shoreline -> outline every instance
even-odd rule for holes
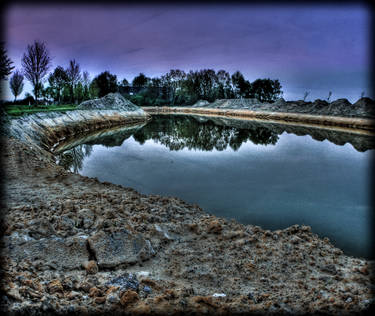
[[[6,311],[67,312],[101,312],[173,314],[194,312],[199,313],[233,314],[254,313],[313,313],[320,312],[332,314],[363,313],[372,303],[373,264],[367,260],[348,256],[331,244],[327,238],[320,238],[307,226],[294,225],[283,230],[269,231],[253,225],[247,225],[206,214],[199,206],[186,203],[178,198],[139,194],[134,190],[68,172],[54,163],[51,153],[29,140],[20,141],[13,138],[4,138],[7,150],[1,153],[5,169],[5,193],[1,203],[6,206],[3,227],[3,247],[2,251],[6,299],[1,305]],[[77,119],[69,135],[109,124],[115,125],[118,121],[109,116],[102,115],[83,122]],[[47,124],[44,128],[50,135],[49,140],[62,139],[65,130]]]
[[[355,130],[359,130],[373,134],[375,131],[375,120],[371,119],[346,117],[330,116],[303,114],[297,113],[277,112],[255,111],[249,110],[227,109],[223,109],[191,107],[141,107],[144,111],[150,114],[190,114],[212,116],[221,116],[230,118],[249,119],[257,119],[266,121],[283,122],[281,123],[291,124],[296,123],[318,127],[348,128]]]

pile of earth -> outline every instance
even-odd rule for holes
[[[133,111],[141,109],[130,101],[126,99],[119,93],[110,93],[105,96],[101,98],[97,99],[89,100],[83,102],[76,108],[82,110],[91,110],[95,109],[100,110],[107,110],[109,109],[125,111]]]
[[[220,99],[211,103],[207,103],[200,101],[193,105],[193,107],[229,109],[244,109],[257,111],[281,112],[310,114],[334,116],[367,118],[375,118],[375,101],[364,96],[352,105],[346,98],[338,99],[332,102],[328,102],[323,100],[317,99],[313,102],[309,102],[301,100],[293,101],[285,101],[282,97],[273,103],[263,103],[256,99]]]

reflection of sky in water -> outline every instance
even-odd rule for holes
[[[362,153],[357,151],[349,144],[338,146],[327,141],[319,142],[314,140],[309,136],[298,136],[284,132],[280,137],[276,145],[255,145],[250,141],[245,141],[238,150],[234,151],[229,147],[222,151],[213,150],[209,151],[183,149],[178,151],[171,151],[165,146],[148,139],[142,146],[131,137],[124,141],[123,146],[107,148],[101,145],[94,145],[91,155],[84,158],[80,173],[84,175],[134,188],[144,194],[159,194],[179,197],[189,202],[198,204],[208,212],[220,216],[236,219],[243,223],[259,225],[267,229],[280,229],[297,223],[311,225],[314,232],[328,237],[338,246],[350,254],[367,257],[371,242],[370,235],[369,164],[373,149]]]

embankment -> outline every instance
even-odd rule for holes
[[[369,131],[375,131],[375,120],[367,118],[345,117],[322,115],[317,115],[297,113],[274,112],[233,109],[203,108],[197,107],[146,107],[142,108],[148,113],[153,114],[173,114],[177,113],[182,114],[190,114],[210,116],[222,116],[232,118],[255,119],[279,122],[308,124],[318,126],[325,126],[347,128]]]

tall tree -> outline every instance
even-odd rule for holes
[[[102,97],[112,92],[116,92],[118,91],[117,80],[117,76],[112,74],[107,71],[105,71],[94,78],[90,86],[90,88],[92,87],[93,92],[96,88],[98,92],[98,97]]]
[[[28,45],[26,53],[24,53],[22,60],[22,65],[25,77],[30,81],[34,88],[34,92],[36,103],[38,102],[38,98],[42,81],[45,76],[46,75],[51,63],[51,59],[48,51],[44,42],[35,41],[32,45]]]
[[[10,88],[12,92],[15,97],[14,101],[16,101],[17,97],[17,96],[21,94],[24,86],[23,81],[24,77],[23,77],[22,73],[17,70],[12,76],[9,83],[10,84]]]
[[[133,79],[132,84],[135,87],[145,87],[147,84],[149,80],[143,73],[141,73]]]
[[[182,70],[176,69],[171,69],[162,79],[167,88],[167,89],[170,93],[170,101],[172,105],[175,104],[177,93],[177,92],[181,90],[183,81],[186,77],[186,73]]]
[[[256,97],[259,101],[264,102],[271,102],[271,103],[277,100],[283,93],[281,89],[282,87],[280,84],[279,80],[272,80],[268,78],[266,79],[258,79],[251,83],[251,97]]]
[[[237,71],[232,75],[232,82],[234,89],[234,93],[236,98],[243,97],[251,97],[250,92],[251,88],[251,84],[246,80],[245,79],[241,72]]]
[[[66,72],[61,66],[57,66],[54,71],[49,75],[48,80],[50,86],[52,91],[51,92],[53,99],[59,103],[57,104],[61,104],[62,98],[62,91],[68,80],[68,77]]]
[[[76,87],[76,86],[81,79],[80,69],[80,65],[73,59],[72,61],[71,59],[68,67],[66,70],[67,75],[68,79],[68,83],[70,92],[71,100],[72,103],[75,103],[74,91]]]
[[[14,66],[12,66],[13,63],[7,55],[6,49],[4,48],[4,44],[2,41],[0,44],[0,80],[6,79],[7,76],[11,73],[14,68]]]
[[[217,97],[220,98],[231,98],[233,93],[232,94],[231,79],[230,75],[227,71],[223,70],[219,70],[217,73],[218,88],[217,89]]]

